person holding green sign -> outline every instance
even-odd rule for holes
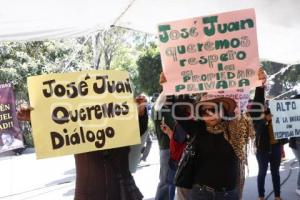
[[[182,166],[180,161],[178,170],[181,169],[179,173],[183,173],[184,175],[177,174],[177,177],[182,177],[184,185],[178,185],[180,179],[175,180],[176,186],[191,188],[187,200],[206,200],[210,199],[219,200],[235,200],[242,199],[242,194],[244,183],[244,170],[247,156],[246,147],[250,140],[254,138],[254,132],[251,120],[244,115],[234,116],[234,112],[237,105],[234,99],[223,97],[210,99],[206,96],[202,95],[200,100],[196,101],[193,108],[194,117],[187,119],[177,120],[180,125],[186,132],[190,134],[191,139],[189,149],[194,149],[186,166]],[[189,177],[186,177],[185,169],[189,170]]]

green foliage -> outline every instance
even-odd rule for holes
[[[118,50],[114,53],[110,68],[113,69],[119,70],[126,71],[129,73],[130,77],[134,90],[135,95],[142,94],[140,93],[144,92],[140,86],[141,84],[139,77],[137,62],[139,58],[139,56],[144,54],[145,52],[145,47],[148,41],[153,41],[154,37],[150,35],[143,33],[130,31],[126,30],[128,31],[124,32],[127,37],[126,41],[122,41],[124,42],[119,46]],[[156,49],[155,45],[150,43],[150,46],[152,46],[152,50],[157,52],[157,47]]]
[[[43,74],[54,73],[59,73],[63,71],[76,71],[90,69],[96,64],[105,67],[101,69],[112,69],[128,71],[136,93],[141,92],[136,61],[141,53],[146,43],[147,39],[152,37],[143,33],[133,32],[116,27],[108,30],[102,30],[96,35],[90,38],[84,37],[69,39],[50,41],[18,42],[0,42],[0,84],[11,82],[14,87],[14,91],[18,103],[28,102],[27,77]],[[30,126],[26,123],[20,123],[26,143],[30,146],[34,146],[32,138]]]
[[[134,90],[135,94],[140,93],[139,83],[138,76],[136,61],[137,60],[137,56],[134,54],[129,53],[127,48],[123,48],[123,49],[119,51],[117,55],[115,57],[111,65],[111,69],[116,70],[126,71],[129,73],[130,77]]]
[[[89,64],[87,61],[90,55],[83,52],[87,49],[83,49],[78,55],[79,59],[75,59],[71,62],[69,62],[76,48],[82,44],[82,40],[78,39],[69,39],[71,40],[52,41],[20,42],[4,42],[0,43],[0,84],[10,82],[14,85],[14,89],[17,99],[28,101],[27,87],[26,80],[27,82],[27,77],[42,74],[60,72],[68,65],[68,70],[74,70],[83,69],[79,66],[91,66],[91,61]]]
[[[137,62],[138,68],[140,86],[141,90],[145,92],[146,94],[150,96],[154,94],[155,93],[159,93],[161,89],[161,87],[159,83],[159,76],[162,71],[162,68],[160,55],[157,48],[154,44],[150,44],[146,49],[143,54],[139,57]]]
[[[291,66],[288,70],[275,76],[273,80],[268,81],[272,83],[270,88],[269,95],[273,97],[275,97],[291,89],[295,86],[299,84],[300,84],[300,66],[299,64],[297,65]],[[264,61],[266,62],[262,62],[264,68],[267,74],[270,75],[274,74],[281,70],[282,68],[286,67],[286,65],[269,61]],[[282,98],[291,96],[294,93],[287,93],[286,95],[282,96]]]
[[[119,27],[114,27],[107,30],[100,30],[98,34],[89,38],[84,37],[60,40],[25,42],[0,42],[0,84],[9,82],[13,83],[16,96],[18,100],[23,100],[28,101],[27,86],[26,82],[27,77],[37,75],[51,73],[58,73],[64,71],[75,71],[89,69],[93,66],[97,69],[96,65],[105,66],[101,69],[113,69],[124,70],[129,72],[133,83],[137,90],[140,91],[136,61],[145,44],[146,40],[151,37],[143,33],[130,31]]]
[[[290,85],[286,87],[289,87],[294,86],[300,83],[300,64],[296,65],[295,65],[290,68],[284,73],[283,73],[281,78],[283,78],[284,82],[289,84]]]
[[[92,48],[94,60],[93,61],[93,65],[95,69],[107,69],[107,70],[111,68],[111,63],[113,59],[118,52],[126,43],[126,39],[129,33],[126,29],[123,29],[119,27],[113,27],[109,29],[100,30],[96,35],[91,38],[92,40]]]

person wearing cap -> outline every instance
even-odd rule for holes
[[[234,117],[235,110],[237,105],[233,99],[225,97],[210,99],[206,96],[201,97],[200,101],[196,102],[195,109],[196,119],[184,120],[178,120],[178,122],[185,131],[195,138],[193,143],[195,150],[195,158],[192,184],[192,188],[187,199],[192,200],[208,199],[223,200],[227,199],[234,200],[242,199],[242,193],[244,182],[244,169],[246,162],[246,147],[249,142],[250,138],[254,139],[254,132],[252,123],[250,119],[243,115]]]

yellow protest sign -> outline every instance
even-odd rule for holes
[[[70,73],[51,74],[29,77],[27,81],[28,82],[30,105],[34,108],[31,115],[33,134],[37,159],[42,158],[66,155],[108,149],[136,144],[140,143],[137,108],[134,101],[132,88],[129,82],[129,77],[127,72],[108,70],[85,71]]]

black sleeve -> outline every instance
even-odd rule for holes
[[[264,105],[265,101],[265,91],[264,87],[256,87],[255,94],[253,102],[260,103]]]
[[[187,137],[187,132],[181,127],[179,123],[178,122],[175,126],[173,131],[174,133],[173,137],[176,142],[180,143],[184,143],[186,141]]]
[[[192,136],[198,132],[199,132],[204,129],[204,124],[199,121],[191,120],[177,120],[177,121],[181,127],[185,130],[187,134]]]
[[[140,116],[139,117],[139,123],[140,135],[143,135],[146,131],[148,127],[148,117],[147,110],[145,107],[144,115]]]
[[[265,101],[265,89],[262,87],[256,87],[255,91],[255,95],[253,100],[253,104],[249,113],[252,118],[256,118],[260,116],[264,110],[260,108],[263,108]],[[261,105],[258,105],[259,104]]]

